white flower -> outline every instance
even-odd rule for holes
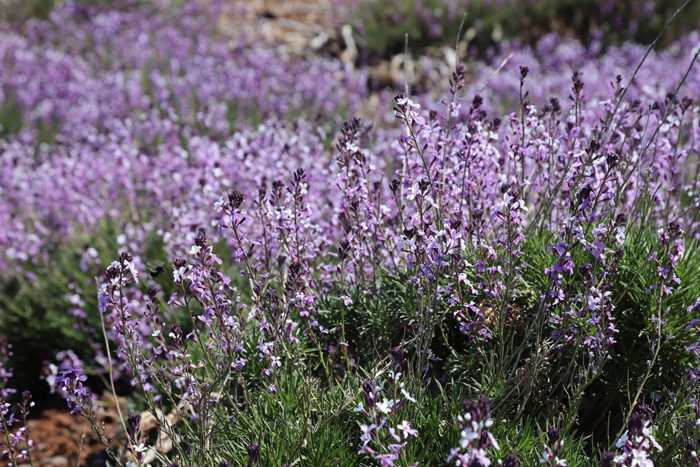
[[[187,271],[186,267],[183,266],[178,269],[173,270],[174,281],[177,282],[182,278],[183,278]]]
[[[389,413],[394,405],[394,400],[388,400],[385,398],[382,402],[378,403],[377,404],[376,406],[379,411],[385,414]]]
[[[617,442],[616,445],[617,448],[620,448],[626,444],[628,440],[628,432],[626,431]]]
[[[136,452],[140,453],[144,453],[149,449],[143,444],[145,443],[141,443],[137,446],[133,446],[133,450]]]
[[[221,212],[226,204],[226,203],[224,200],[223,196],[219,198],[219,200],[214,203],[214,210],[217,212]]]
[[[403,432],[405,440],[406,439],[408,439],[409,435],[418,436],[418,433],[416,429],[412,428],[410,422],[405,420],[402,423],[397,426],[398,429]]]
[[[402,388],[401,391],[402,395],[408,400],[415,403],[416,401],[406,390]]]
[[[137,284],[139,283],[138,278],[138,271],[133,261],[126,262],[126,266],[130,273],[131,273],[132,277]]]

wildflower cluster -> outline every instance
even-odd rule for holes
[[[628,428],[614,445],[621,451],[613,459],[613,463],[626,466],[634,466],[653,467],[654,463],[650,458],[654,450],[661,451],[662,449],[652,434],[653,427],[650,418],[651,413],[649,408],[645,406],[640,406],[637,411],[632,414],[629,421]]]
[[[447,459],[448,463],[454,460],[456,465],[464,467],[471,466],[479,466],[488,467],[491,463],[487,448],[492,447],[498,450],[500,445],[488,429],[493,425],[489,408],[489,402],[487,398],[481,398],[477,401],[464,400],[464,414],[457,416],[461,426],[461,433],[460,446],[451,450],[450,454]]]
[[[18,406],[20,417],[17,417],[15,413],[11,413],[11,404],[7,402],[4,398],[0,398],[0,435],[4,436],[0,443],[2,449],[0,453],[0,458],[10,461],[10,466],[18,466],[20,461],[27,461],[33,465],[31,451],[34,446],[34,442],[31,436],[31,432],[27,424],[27,419],[30,409],[35,404],[31,400],[31,396],[28,391],[24,391],[22,395],[22,399]]]
[[[436,102],[425,94],[379,90],[375,97],[394,106],[371,126],[358,116],[341,123],[341,114],[362,112],[368,70],[336,59],[296,57],[264,47],[259,31],[228,32],[226,22],[241,19],[227,2],[194,0],[172,10],[157,4],[112,10],[65,1],[52,10],[49,21],[34,20],[0,34],[0,109],[15,109],[23,116],[20,128],[0,128],[0,223],[8,227],[0,235],[0,286],[18,290],[11,276],[32,284],[34,265],[53,263],[53,245],[116,226],[114,262],[100,261],[99,245],[81,244],[72,258],[83,275],[99,270],[97,309],[101,329],[90,323],[84,292],[74,284],[64,298],[96,354],[90,362],[67,350],[46,366],[46,379],[74,412],[88,419],[116,464],[286,465],[366,462],[401,466],[447,462],[461,466],[520,465],[514,453],[498,459],[492,419],[505,417],[503,446],[527,445],[525,425],[553,426],[530,458],[550,467],[570,464],[588,433],[605,465],[651,465],[651,451],[660,449],[651,427],[685,412],[688,441],[697,429],[700,328],[692,316],[700,290],[692,277],[698,266],[700,121],[694,96],[700,75],[689,72],[700,53],[694,31],[669,50],[655,53],[633,45],[600,49],[546,36],[535,46],[504,44],[488,61],[445,67],[431,56],[420,57],[421,85],[444,96]],[[114,392],[130,387],[146,411],[124,418],[124,450],[113,449],[97,419],[93,372]],[[614,453],[600,453],[603,417],[588,417],[586,407],[597,403],[627,411],[629,424]],[[12,432],[7,422],[5,450],[19,459],[27,430]],[[152,237],[169,261],[144,275]],[[3,420],[17,421],[9,411],[8,366],[1,362]],[[664,415],[636,408],[653,386]],[[158,443],[141,428],[146,415],[157,420]],[[456,424],[449,408],[466,398]],[[694,445],[686,444],[687,461],[698,463]],[[619,382],[619,365],[628,365],[626,385]]]
[[[549,467],[566,466],[566,460],[559,457],[565,442],[561,438],[562,431],[555,428],[551,428],[546,432],[547,440],[545,444],[545,449],[539,462]]]
[[[405,448],[412,438],[418,437],[418,431],[412,425],[411,420],[402,419],[402,414],[412,412],[403,407],[410,402],[417,402],[404,387],[404,375],[398,371],[405,365],[404,351],[398,347],[391,351],[394,362],[387,378],[379,385],[373,380],[366,381],[362,384],[363,400],[354,411],[366,417],[366,423],[361,425],[362,434],[361,439],[362,445],[358,454],[370,454],[384,466],[403,465],[417,466],[418,462],[412,463]]]
[[[7,386],[8,381],[13,373],[12,368],[8,366],[9,358],[12,354],[11,347],[5,338],[1,336],[0,341],[0,447],[0,460],[9,461],[8,466],[13,467],[28,462],[33,466],[32,451],[34,444],[27,421],[31,409],[35,404],[29,391],[23,391],[20,402],[16,405],[19,415],[12,410],[12,404],[8,400],[11,394],[16,393],[15,389]]]

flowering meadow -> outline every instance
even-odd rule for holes
[[[400,81],[381,87],[372,78],[372,62],[391,50],[392,31],[382,36],[365,1],[335,0],[332,27],[354,30],[360,52],[351,60],[323,50],[301,55],[268,40],[263,27],[275,15],[254,13],[248,3],[210,0],[60,2],[41,15],[1,24],[0,42],[0,450],[7,465],[40,465],[28,421],[36,412],[35,399],[61,398],[70,411],[86,419],[104,446],[109,466],[605,466],[700,466],[700,102],[700,21],[696,1],[672,6],[647,1],[646,14],[660,24],[647,43],[636,25],[639,18],[615,2],[592,1],[592,15],[606,25],[584,39],[547,32],[535,37],[508,33],[495,44],[461,39],[479,33],[471,18],[459,28],[461,2],[444,2],[407,20],[398,5],[392,21],[409,31],[402,39]],[[107,434],[100,418],[100,394],[105,390],[128,401],[118,407],[118,435]],[[483,15],[491,8],[537,11],[537,1],[477,1]],[[435,53],[429,40],[410,54],[412,20],[447,52]]]

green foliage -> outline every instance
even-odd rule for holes
[[[353,410],[362,398],[360,387],[364,380],[376,378],[367,369],[385,367],[391,347],[411,348],[419,321],[416,313],[420,299],[409,280],[411,271],[395,272],[382,271],[377,278],[375,294],[367,295],[351,289],[329,293],[318,300],[320,322],[332,332],[320,350],[307,344],[297,348],[298,358],[287,361],[275,378],[277,393],[271,393],[260,373],[266,366],[257,360],[257,338],[254,332],[245,344],[249,362],[242,375],[248,390],[245,394],[231,386],[223,392],[221,410],[213,418],[220,427],[211,446],[221,459],[245,466],[248,444],[260,444],[263,465],[293,464],[323,465],[330,459],[333,465],[374,465],[368,456],[358,456],[361,418]],[[686,308],[700,293],[700,284],[692,279],[700,264],[697,243],[690,242],[676,270],[682,283],[666,303],[666,332],[675,338],[664,343],[648,380],[642,382],[656,333],[650,318],[657,311],[653,297],[644,292],[657,279],[656,265],[646,260],[658,245],[658,235],[649,226],[629,228],[624,256],[613,289],[618,330],[611,358],[579,402],[579,429],[568,426],[563,457],[572,465],[594,465],[624,422],[624,414],[616,408],[628,405],[630,394],[641,384],[664,400],[668,392],[682,390],[682,381],[689,359],[683,348],[688,337]],[[488,395],[493,403],[494,434],[501,442],[501,451],[492,453],[497,460],[512,452],[520,456],[522,466],[535,465],[544,445],[546,426],[566,420],[568,413],[542,410],[542,404],[513,405],[505,400],[524,396],[520,390],[513,393],[512,375],[500,370],[514,361],[493,359],[497,343],[472,343],[462,335],[447,303],[436,309],[439,319],[428,372],[419,377],[410,365],[412,385],[427,377],[431,384],[410,387],[418,402],[404,414],[422,435],[406,451],[423,465],[443,465],[450,448],[458,445],[460,429],[456,420],[462,401]],[[0,321],[0,332],[11,337],[16,349],[16,368],[33,368],[30,363],[52,358],[57,351],[69,347],[80,349],[87,336],[84,329],[73,329],[75,319],[66,312],[71,307],[64,290],[78,290],[88,310],[96,310],[93,278],[75,268],[87,243],[96,248],[105,263],[116,254],[116,230],[106,225],[100,233],[58,248],[51,265],[27,265],[36,276],[34,282],[21,275],[5,281],[0,304],[6,311]],[[537,298],[546,288],[543,270],[554,259],[544,246],[552,241],[549,232],[531,236],[526,245],[524,261],[529,265],[522,277],[519,314],[530,325],[538,304]],[[514,327],[510,331],[508,352],[524,348],[518,367],[535,354],[532,345],[521,346],[524,335]],[[678,415],[662,424],[659,436],[672,441],[684,426]],[[348,344],[349,360],[323,350],[335,343],[343,331]],[[165,260],[161,245],[153,238],[144,251],[149,260]],[[578,264],[585,261],[584,252],[577,252],[573,259]],[[29,380],[40,368],[21,372]],[[232,266],[224,267],[234,277],[241,277]],[[245,278],[240,278],[240,289],[248,293]],[[590,417],[604,412],[613,414],[608,418]],[[345,305],[341,295],[347,294],[353,302]],[[233,419],[225,417],[228,409],[237,414]],[[93,313],[87,321],[98,326]],[[543,326],[543,336],[552,331]],[[37,345],[25,346],[31,338]],[[669,463],[676,454],[668,453]],[[164,276],[161,283],[172,283]]]
[[[55,3],[55,0],[12,0],[0,10],[0,17],[6,18],[8,21],[13,22],[24,20],[32,17],[44,19],[48,18],[49,14]]]
[[[627,409],[638,390],[642,398],[636,402],[667,408],[673,395],[683,391],[685,374],[694,357],[685,350],[693,334],[686,329],[690,320],[686,308],[700,296],[700,283],[694,278],[700,267],[700,255],[697,242],[686,239],[686,251],[674,269],[680,281],[672,295],[659,301],[658,295],[646,291],[659,281],[657,266],[649,257],[660,249],[659,233],[649,224],[629,226],[623,247],[625,251],[614,276],[610,280],[616,332],[610,359],[602,364],[599,372],[590,375],[590,381],[573,384],[579,367],[583,372],[586,360],[570,360],[574,355],[538,350],[536,341],[543,343],[554,330],[545,320],[537,323],[538,297],[547,292],[548,280],[543,270],[557,261],[549,248],[555,236],[544,229],[531,235],[525,245],[523,261],[528,265],[515,293],[517,306],[501,338],[496,331],[493,341],[470,342],[461,333],[448,305],[444,303],[436,311],[440,321],[432,349],[435,358],[427,375],[436,379],[447,378],[461,391],[449,399],[453,401],[486,396],[492,399],[498,417],[517,423],[548,423],[579,419],[575,430],[571,425],[567,442],[572,444],[569,459],[597,456],[614,440],[624,426]],[[340,291],[319,300],[324,325],[334,331],[343,323],[350,354],[363,368],[375,368],[394,345],[409,346],[416,334],[420,298],[409,282],[410,270],[399,273],[383,271],[377,278],[376,292],[370,295],[345,291],[353,302],[344,306]],[[524,386],[518,384],[518,374],[530,365],[533,358],[541,358],[542,372]],[[572,261],[578,265],[591,261],[591,254],[579,248],[572,251]],[[565,278],[570,287],[580,287],[582,277],[578,272]],[[504,354],[499,354],[499,338],[506,342]],[[664,324],[660,335],[656,316],[661,316]],[[658,355],[647,376],[657,345]],[[526,329],[533,329],[530,340],[526,339]],[[475,301],[485,301],[485,297],[476,297]],[[581,383],[581,395],[575,389]]]
[[[24,127],[21,105],[17,102],[17,98],[13,93],[9,93],[5,97],[0,106],[0,139],[4,139],[16,134]],[[36,126],[37,132],[37,143],[53,143],[59,131],[58,123],[49,120],[38,122]]]
[[[97,303],[97,287],[95,280],[118,254],[117,236],[120,231],[109,223],[104,223],[101,229],[93,233],[79,233],[73,241],[56,245],[52,251],[48,262],[24,263],[21,270],[12,275],[6,275],[0,282],[0,335],[6,336],[13,347],[14,355],[10,365],[17,369],[12,385],[21,390],[29,388],[37,395],[47,392],[46,384],[38,379],[45,361],[53,361],[58,352],[72,348],[80,358],[89,360],[94,349],[102,346],[102,335]],[[146,257],[157,261],[166,259],[162,243],[153,235],[146,243],[144,253]],[[165,292],[172,291],[171,271],[167,271],[163,283],[170,284]],[[77,309],[87,315],[86,320],[79,320],[72,311]],[[97,258],[90,258],[87,252],[88,248],[93,248],[98,254]],[[81,261],[87,261],[85,271],[80,267]]]
[[[21,107],[17,101],[15,95],[10,94],[5,96],[4,100],[0,108],[0,138],[6,138],[19,132],[22,127],[22,114]]]
[[[303,465],[337,465],[346,466],[363,465],[356,454],[359,447],[359,428],[354,419],[350,405],[358,395],[351,381],[343,385],[322,383],[318,378],[304,377],[298,372],[282,371],[277,382],[278,393],[273,394],[261,388],[253,393],[238,415],[222,433],[220,438],[222,458],[236,465],[247,465],[247,446],[257,443],[261,448],[261,465],[277,465],[299,463]]]
[[[416,298],[405,280],[409,277],[395,276],[384,270],[377,279],[378,288],[376,294],[367,295],[359,291],[348,291],[352,304],[344,305],[343,300],[334,295],[327,295],[321,298],[319,305],[324,326],[334,330],[340,325],[344,325],[344,332],[351,351],[362,362],[372,361],[379,356],[385,357],[391,348],[399,344],[407,336],[412,310],[415,310]]]
[[[466,14],[465,24],[462,31],[473,45],[482,53],[503,39],[517,38],[527,43],[534,43],[543,36],[553,31],[565,36],[576,37],[585,43],[590,41],[595,31],[603,32],[603,46],[628,40],[632,40],[645,44],[651,43],[675,11],[684,2],[664,0],[652,2],[650,11],[640,9],[638,2],[631,0],[619,0],[612,2],[610,11],[601,7],[600,2],[593,0],[543,0],[534,2],[529,0],[479,0],[447,2],[436,0],[422,1],[418,9],[414,0],[395,0],[384,2],[363,0],[355,21],[358,26],[358,42],[375,55],[390,56],[404,51],[406,33],[409,37],[409,47],[415,51],[426,47],[454,43],[462,16]],[[692,1],[671,26],[662,41],[668,45],[675,39],[695,29],[700,21],[700,5]]]

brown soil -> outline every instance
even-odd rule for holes
[[[96,467],[105,465],[104,447],[86,419],[77,414],[71,414],[67,408],[51,408],[42,411],[39,416],[28,421],[28,425],[31,431],[31,437],[34,441],[32,452],[35,467]],[[98,419],[100,423],[104,423],[105,435],[108,439],[117,439],[122,430],[117,417],[116,408],[112,397],[104,396],[98,402]],[[5,467],[9,464],[5,461],[0,461],[0,466]],[[28,467],[29,463],[23,464],[21,460],[18,467]]]

